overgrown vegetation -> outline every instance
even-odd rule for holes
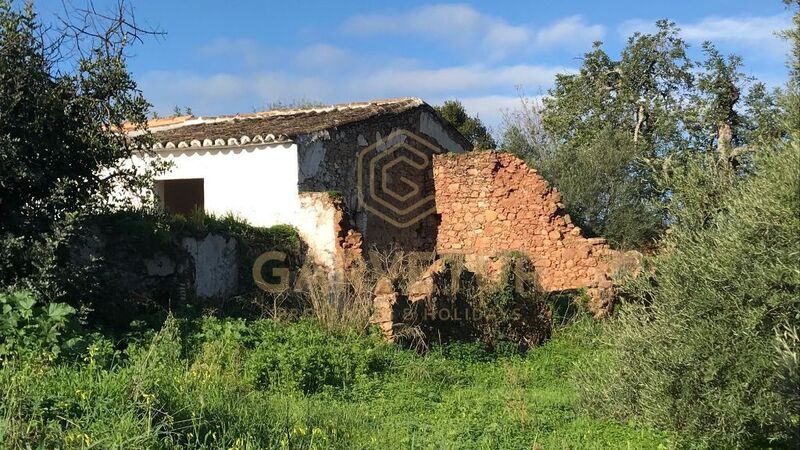
[[[165,291],[137,289],[125,266],[166,255],[188,264],[181,240],[216,234],[238,240],[241,267],[250,267],[263,250],[283,251],[296,268],[303,260],[305,247],[293,227],[253,228],[235,217],[169,216],[146,209],[118,211],[107,195],[119,186],[133,192],[148,187],[157,165],[139,171],[120,163],[148,140],[146,133],[134,138],[119,132],[126,124],[141,128],[148,108],[125,68],[124,47],[142,32],[125,15],[94,17],[112,22],[102,34],[89,29],[98,21],[70,25],[51,41],[30,7],[19,8],[0,0],[0,321],[0,446],[11,448],[663,448],[800,447],[800,128],[800,11],[785,34],[792,44],[789,84],[774,94],[741,74],[741,61],[704,44],[705,61],[691,62],[675,25],[662,20],[654,34],[635,34],[617,61],[597,45],[586,55],[580,73],[560,76],[543,110],[528,103],[505,133],[504,148],[527,155],[559,188],[577,223],[590,233],[603,234],[620,247],[644,247],[652,251],[638,275],[622,281],[617,316],[600,323],[581,316],[581,301],[568,294],[546,295],[521,279],[517,254],[496,283],[479,282],[448,260],[429,288],[414,285],[432,261],[414,265],[394,258],[358,263],[344,274],[306,273],[295,304],[289,291],[256,298],[261,318],[219,318],[229,310],[204,311],[177,293],[188,281],[177,276]],[[370,322],[374,286],[382,278],[388,279],[390,295],[400,299],[422,292],[417,305],[473,313],[447,336],[441,323],[410,321],[395,346],[385,342]],[[437,109],[479,147],[494,147],[487,129],[454,101]],[[89,44],[90,52],[76,51],[75,70],[55,55],[65,36]],[[249,270],[240,270],[242,286],[253,287]]]
[[[489,350],[503,349],[523,352],[544,342],[551,337],[552,315],[549,307],[550,299],[558,295],[544,292],[540,287],[531,263],[524,255],[514,252],[503,255],[503,266],[498,274],[491,274],[481,268],[467,267],[463,259],[452,254],[436,264],[437,270],[426,279],[420,280],[419,273],[429,268],[429,263],[407,277],[395,307],[400,310],[398,321],[402,327],[398,330],[400,342],[423,348],[433,342],[446,343],[463,341],[479,343]],[[409,272],[404,268],[403,273]]]
[[[294,270],[302,266],[306,255],[306,247],[293,226],[281,225],[266,228],[253,226],[233,215],[217,217],[198,210],[188,215],[171,215],[152,208],[111,212],[85,217],[80,231],[76,231],[59,257],[59,278],[65,299],[85,313],[92,322],[124,328],[130,324],[132,317],[152,316],[155,320],[171,308],[199,302],[191,294],[194,277],[194,264],[188,250],[194,242],[199,242],[211,235],[222,239],[235,241],[237,259],[233,261],[239,274],[236,293],[256,298],[260,291],[254,281],[251,270],[257,258],[266,251],[277,251],[286,256],[285,265]],[[148,276],[148,265],[159,261],[170,267],[164,275],[155,279]],[[240,300],[238,309],[246,310],[250,305]]]
[[[43,28],[30,4],[20,8],[8,0],[0,0],[0,152],[0,180],[2,204],[0,211],[0,285],[17,285],[30,288],[51,300],[61,295],[53,270],[57,265],[54,254],[85,214],[105,209],[115,193],[129,191],[136,192],[150,185],[151,176],[161,168],[159,163],[147,168],[124,164],[135,150],[149,143],[148,133],[132,136],[117,132],[126,126],[143,130],[149,106],[127,71],[124,49],[127,44],[137,41],[144,32],[128,21],[126,15],[95,17],[93,21],[70,23],[60,30]],[[109,28],[100,32],[95,27],[105,26]]]
[[[83,448],[310,448],[529,448],[533,446],[583,448],[651,448],[674,445],[675,436],[579,414],[573,370],[593,354],[591,342],[600,325],[585,320],[544,346],[523,356],[490,354],[470,343],[433,348],[426,358],[385,343],[378,336],[345,332],[332,334],[311,321],[283,325],[269,320],[249,321],[206,317],[198,320],[168,319],[160,332],[126,336],[119,344],[99,337],[82,353],[65,355],[54,361],[7,360],[0,369],[0,386],[5,398],[0,404],[0,441],[4,447]]]
[[[797,443],[800,410],[795,393],[800,390],[800,379],[785,376],[797,372],[797,359],[784,359],[797,346],[796,335],[785,334],[782,354],[776,346],[776,336],[797,325],[800,314],[800,197],[800,148],[796,140],[764,153],[755,161],[755,174],[724,197],[706,229],[690,225],[675,226],[665,239],[663,251],[649,262],[654,269],[627,283],[624,294],[627,301],[608,332],[610,348],[587,378],[603,382],[587,384],[586,398],[593,409],[607,412],[616,418],[637,417],[653,426],[684,431],[727,446],[751,444],[761,439]]]
[[[775,128],[784,131],[757,139],[757,149],[745,163],[747,176],[731,170],[730,147],[719,149],[714,159],[701,154],[690,159],[682,170],[671,173],[675,196],[668,209],[674,220],[656,255],[648,259],[643,274],[623,285],[623,308],[607,329],[607,347],[584,372],[586,390],[583,397],[589,409],[620,419],[631,417],[651,426],[687,433],[714,447],[795,446],[800,445],[800,417],[797,326],[800,319],[800,197],[800,128],[794,119],[800,103],[798,73],[795,68],[779,101],[785,108]],[[790,32],[796,59],[800,45],[800,10],[793,17],[797,28]],[[798,60],[792,59],[789,67],[798,67]]]

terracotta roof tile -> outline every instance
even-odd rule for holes
[[[287,140],[300,135],[320,131],[386,114],[397,114],[425,104],[419,98],[399,98],[294,110],[278,110],[234,116],[202,117],[183,116],[169,119],[160,119],[150,122],[149,126],[155,138],[155,148],[174,148],[241,145],[252,143]]]

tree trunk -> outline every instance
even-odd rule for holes
[[[718,133],[717,140],[718,138],[717,146],[718,156],[721,161],[727,163],[731,163],[732,154],[731,153],[732,147],[733,132],[730,124],[724,121],[720,121],[718,124]]]
[[[637,122],[634,131],[634,137],[633,139],[634,143],[637,143],[641,128],[643,123],[645,119],[645,114],[644,105],[640,104],[638,109],[637,116]]]

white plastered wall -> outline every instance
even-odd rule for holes
[[[301,201],[298,190],[298,168],[297,145],[291,142],[281,144],[213,149],[178,149],[160,150],[157,155],[173,163],[169,171],[157,177],[156,181],[180,179],[199,178],[204,179],[204,205],[206,212],[220,216],[231,213],[244,219],[252,225],[262,227],[284,224],[295,226],[309,247],[309,254],[320,264],[331,269],[335,268],[336,241],[333,210],[328,211],[317,201],[307,198]]]
[[[161,157],[172,163],[171,170],[155,179],[164,180],[199,178],[204,179],[204,204],[206,212],[218,215],[232,213],[245,219],[253,225],[265,227],[289,223],[299,208],[297,181],[297,148],[293,142],[275,145],[215,149],[211,150],[177,149],[158,151]]]

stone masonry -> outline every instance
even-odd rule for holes
[[[434,172],[436,211],[440,218],[435,249],[440,253],[462,253],[475,257],[488,257],[509,251],[523,251],[533,260],[540,283],[545,290],[551,291],[587,288],[596,310],[604,310],[609,306],[607,300],[612,283],[610,279],[612,259],[616,259],[617,253],[609,248],[603,238],[583,238],[581,231],[562,210],[559,193],[536,171],[511,154],[492,152],[473,152],[465,154],[441,154],[434,158]]]

